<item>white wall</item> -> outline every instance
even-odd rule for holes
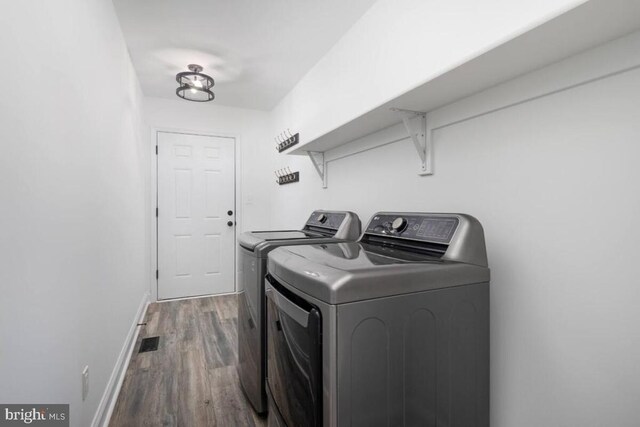
[[[141,120],[141,92],[111,2],[106,0],[15,1],[0,13],[0,79],[3,83],[0,99],[0,228],[3,234],[0,243],[0,403],[71,403],[71,426],[89,426],[149,284],[148,169],[150,155]],[[86,402],[81,400],[81,371],[86,364],[90,370],[90,391]]]
[[[339,41],[300,81],[276,107],[274,117],[276,129],[301,130],[306,141],[311,140],[355,118],[403,93],[580,4],[586,0],[454,0],[378,0]]]
[[[151,232],[151,126],[239,134],[241,147],[243,229],[297,227],[313,208],[354,209],[365,222],[375,210],[460,211],[476,215],[485,227],[492,271],[492,425],[498,427],[639,425],[640,341],[640,315],[634,304],[640,295],[633,269],[638,254],[640,198],[633,185],[640,181],[639,154],[640,73],[637,69],[441,129],[435,132],[435,176],[417,177],[417,159],[408,139],[329,163],[329,188],[324,191],[308,159],[275,154],[271,138],[276,132],[302,124],[316,130],[343,122],[452,64],[451,51],[466,57],[580,2],[492,0],[491,9],[486,2],[406,1],[403,8],[391,0],[380,0],[289,94],[272,114],[168,100],[144,100],[146,127],[141,126],[141,94],[109,0],[16,1],[0,15],[0,81],[4,82],[0,105],[0,224],[4,234],[0,244],[0,403],[72,403],[72,426],[89,426],[137,309],[149,287]],[[429,115],[440,125],[494,105],[497,96],[516,93],[523,84],[532,90],[595,66],[576,61],[561,73],[537,72]],[[281,187],[273,182],[273,169],[287,166],[302,172],[300,183]],[[92,372],[89,399],[82,403],[80,373],[86,363]],[[627,57],[638,56],[635,48],[626,52]]]
[[[329,187],[324,190],[307,157],[272,155],[272,165],[288,165],[301,172],[302,182],[273,190],[273,227],[295,226],[314,208],[355,210],[365,222],[377,210],[466,212],[477,217],[485,227],[491,270],[491,425],[495,427],[600,426],[632,427],[640,425],[640,382],[639,281],[635,269],[639,256],[640,174],[636,159],[640,158],[640,68],[621,73],[435,131],[435,176],[418,177],[419,162],[412,144],[408,139],[329,163]],[[640,32],[627,38],[505,84],[429,114],[434,128],[494,108],[501,99],[516,102],[519,96],[536,96],[555,86],[564,87],[590,76],[640,63]],[[364,138],[372,142],[385,133],[401,135],[401,126]],[[284,117],[276,110],[275,125]]]

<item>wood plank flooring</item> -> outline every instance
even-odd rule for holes
[[[110,423],[110,427],[167,426],[218,426],[259,427],[267,425],[266,419],[256,416],[241,390],[235,366],[237,358],[237,304],[235,294],[215,297],[201,298],[150,304],[145,318],[146,326],[142,326]],[[160,336],[158,351],[138,353],[141,339],[153,336]]]

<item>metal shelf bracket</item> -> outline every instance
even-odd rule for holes
[[[433,156],[432,133],[430,129],[427,129],[427,113],[423,112],[408,110],[394,108],[391,110],[399,114],[406,130],[413,142],[421,162],[421,168],[418,174],[424,176],[433,174]]]
[[[308,151],[307,153],[316,170],[322,181],[322,187],[327,189],[327,166],[325,160],[325,156],[323,152],[318,152]]]

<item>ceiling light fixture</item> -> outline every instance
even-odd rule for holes
[[[190,64],[187,68],[191,71],[181,72],[176,75],[176,80],[179,84],[179,86],[176,90],[176,95],[186,100],[198,102],[205,102],[212,101],[215,97],[214,93],[210,90],[214,85],[214,80],[210,76],[201,73],[203,69],[202,66],[195,64]]]

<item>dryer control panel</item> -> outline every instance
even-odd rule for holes
[[[339,239],[355,241],[360,237],[361,224],[359,218],[353,212],[345,211],[332,211],[318,210],[313,212],[303,227],[303,231]]]
[[[431,213],[379,212],[372,217],[359,241],[368,245],[436,256],[444,260],[469,263],[484,266],[488,266],[483,228],[477,219],[467,214],[455,213]]]
[[[458,216],[406,214],[376,214],[369,223],[365,232],[369,234],[423,241],[436,243],[449,244],[460,222]]]
[[[314,211],[311,215],[307,221],[305,226],[312,226],[319,227],[328,228],[336,230],[340,227],[346,217],[345,213],[318,211]]]

